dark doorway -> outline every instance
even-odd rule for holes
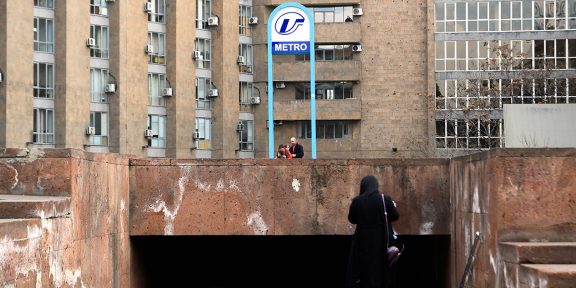
[[[131,237],[133,252],[132,256],[134,271],[132,278],[137,287],[197,287],[201,288],[262,287],[343,287],[351,236],[153,236]],[[406,250],[399,262],[398,287],[448,287],[448,272],[449,236],[401,236],[400,240],[406,244]]]

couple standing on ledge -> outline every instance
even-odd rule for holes
[[[286,159],[297,158],[303,158],[304,154],[304,149],[302,145],[298,143],[296,138],[294,137],[290,138],[291,145],[287,145],[281,144],[279,145],[277,153],[276,158],[281,159],[288,158]]]

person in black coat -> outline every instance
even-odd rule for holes
[[[291,140],[291,144],[290,151],[292,155],[293,158],[303,158],[304,156],[304,149],[302,145],[298,143],[295,137],[292,137]]]
[[[393,242],[393,232],[391,222],[399,219],[399,214],[393,201],[392,198],[379,192],[379,187],[378,180],[373,176],[366,176],[361,180],[360,189],[360,194],[353,199],[349,209],[348,219],[352,224],[356,224],[355,232],[353,236],[346,275],[346,287],[379,288],[387,287],[388,261],[386,255],[387,240],[391,245]],[[383,197],[385,198],[388,226],[386,226]]]

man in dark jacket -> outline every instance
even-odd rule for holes
[[[379,288],[386,287],[388,269],[388,261],[386,256],[387,244],[393,242],[393,232],[391,222],[399,219],[399,214],[394,203],[390,197],[379,192],[378,187],[378,180],[373,176],[366,176],[361,180],[360,189],[360,194],[353,199],[349,209],[348,219],[351,223],[356,225],[351,247],[346,277],[346,287]],[[388,221],[385,220],[384,204],[385,202]]]
[[[294,137],[292,137],[290,141],[291,141],[291,144],[290,151],[292,155],[292,158],[303,158],[304,154],[304,149],[302,145],[298,143],[296,138]]]

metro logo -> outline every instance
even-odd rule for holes
[[[303,24],[305,20],[304,16],[297,12],[288,12],[283,14],[277,19],[275,23],[274,28],[277,33],[281,35],[288,35],[293,33],[299,29]]]

